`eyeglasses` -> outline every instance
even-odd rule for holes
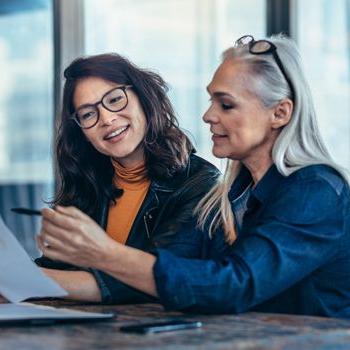
[[[287,82],[290,88],[293,101],[295,95],[293,85],[285,70],[281,60],[277,52],[277,47],[271,42],[267,40],[261,40],[255,41],[254,37],[250,35],[245,35],[240,38],[235,42],[234,47],[238,47],[248,45],[249,51],[250,53],[255,55],[268,54],[272,54],[274,58],[276,63]]]
[[[114,88],[105,93],[101,99],[101,100],[93,104],[84,105],[80,107],[73,113],[71,117],[81,128],[86,129],[92,128],[94,126],[98,123],[100,116],[98,105],[101,104],[107,110],[111,112],[118,112],[124,109],[128,104],[128,98],[126,90],[132,87],[132,85],[127,85]]]

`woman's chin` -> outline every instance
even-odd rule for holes
[[[223,150],[217,149],[214,147],[212,150],[213,155],[218,158],[227,158],[229,154]]]

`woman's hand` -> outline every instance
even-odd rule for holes
[[[97,268],[104,259],[110,249],[119,244],[109,237],[101,227],[88,216],[78,209],[74,207],[66,207],[58,206],[54,209],[43,209],[42,214],[43,218],[41,231],[37,238],[38,246],[44,255],[52,259],[70,263],[77,266]]]
[[[70,263],[77,266],[96,268],[105,272],[131,286],[153,296],[157,296],[157,294],[153,272],[153,268],[155,261],[155,256],[137,249],[122,245],[112,239],[89,217],[75,207],[64,207],[58,206],[54,209],[42,209],[43,218],[41,231],[37,238],[39,248],[44,255],[52,259]]]

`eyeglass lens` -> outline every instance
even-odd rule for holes
[[[250,49],[250,52],[253,53],[258,53],[256,54],[268,52],[272,47],[271,43],[267,41],[263,40],[259,40],[261,41],[255,41],[252,45]]]
[[[106,110],[113,112],[117,112],[125,108],[128,102],[126,94],[124,88],[116,88],[105,95],[99,103],[92,105],[85,106],[78,109],[75,114],[78,123],[81,127],[86,128],[91,127],[97,123],[99,116],[99,111],[97,106],[101,103]]]
[[[253,41],[254,41],[254,40],[253,36],[249,35],[246,35],[242,37],[237,40],[236,41],[234,46],[236,47],[238,46],[242,46],[247,44]]]

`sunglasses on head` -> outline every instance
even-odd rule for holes
[[[255,55],[270,54],[274,57],[275,61],[288,84],[290,88],[293,101],[295,95],[293,85],[286,72],[283,65],[281,60],[277,52],[277,47],[271,42],[265,39],[256,41],[252,35],[245,35],[240,38],[235,42],[234,47],[238,47],[248,45],[249,52]]]

